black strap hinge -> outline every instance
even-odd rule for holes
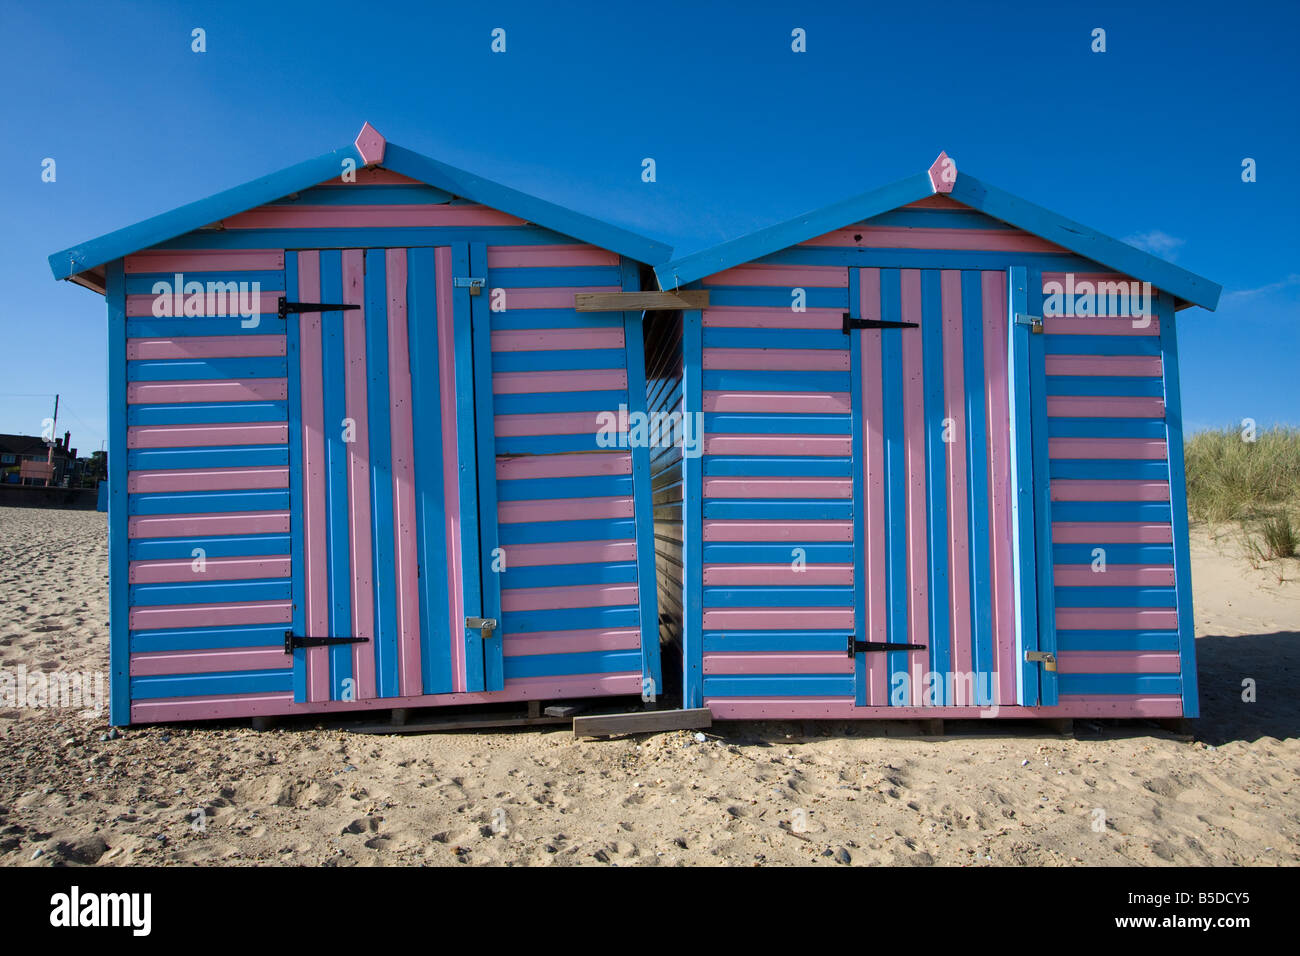
[[[353,304],[342,304],[291,302],[287,301],[285,296],[281,296],[278,300],[278,318],[285,319],[289,313],[299,313],[322,312],[353,310],[359,309],[361,305]]]
[[[913,643],[900,643],[861,641],[854,640],[850,634],[848,642],[848,656],[852,657],[861,652],[884,652],[918,650],[925,650],[927,646]]]
[[[847,335],[854,329],[873,329],[916,328],[920,327],[917,323],[896,321],[856,318],[852,317],[846,312],[843,316],[842,332]]]
[[[284,652],[291,655],[296,648],[302,648],[319,647],[370,642],[370,637],[311,637],[297,636],[290,630],[285,630],[284,635]]]

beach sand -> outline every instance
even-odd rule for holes
[[[0,711],[0,865],[117,864],[337,865],[388,864],[676,865],[680,864],[967,865],[1229,864],[1296,865],[1300,856],[1300,561],[1250,566],[1232,533],[1214,537],[1202,528],[1192,538],[1202,715],[1189,742],[1146,723],[1076,723],[1077,737],[1059,737],[1027,724],[940,739],[869,735],[849,724],[718,724],[699,743],[693,733],[677,732],[603,741],[576,741],[567,729],[391,736],[366,736],[295,720],[260,734],[245,725],[128,728],[111,738],[106,713],[29,708]],[[105,516],[99,513],[0,508],[0,670],[105,670],[108,648]],[[1242,701],[1244,679],[1256,681],[1257,702]]]

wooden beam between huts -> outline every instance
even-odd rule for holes
[[[635,311],[684,309],[691,310],[707,308],[709,304],[709,290],[679,290],[675,291],[655,291],[596,293],[574,293],[575,311],[580,312]]]
[[[710,727],[712,722],[711,711],[707,708],[631,712],[627,713],[578,716],[573,718],[573,732],[575,737],[600,737],[639,733],[649,733],[673,730],[704,728]]]

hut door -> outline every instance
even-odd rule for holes
[[[478,314],[468,245],[431,248],[299,251],[287,254],[286,298],[301,305],[289,315],[292,532],[294,537],[294,619],[287,640],[293,645],[295,701],[315,702],[402,698],[500,688],[500,644],[469,619],[500,617],[483,604],[478,490],[480,481],[475,420],[474,316]],[[308,311],[301,304],[350,305],[348,310]]]
[[[1019,450],[1010,424],[1022,374],[1012,363],[1007,271],[860,268],[850,270],[849,344],[854,416],[855,689],[859,706],[930,706],[987,708],[1037,700],[1038,687],[1025,688],[1017,643],[1016,581],[1033,581],[1033,541],[1028,542],[1028,565],[1017,566],[1013,465]],[[916,645],[892,651],[886,645]]]

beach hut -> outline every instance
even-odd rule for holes
[[[698,306],[646,319],[651,413],[683,412],[697,435],[652,458],[662,630],[682,651],[685,707],[707,706],[715,718],[1196,717],[1197,696],[1175,312],[1187,306],[1215,308],[1221,289],[1209,281],[961,173],[943,153],[928,171],[741,238],[655,266],[660,287],[696,296]]]
[[[647,450],[618,439],[646,402],[640,313],[620,298],[640,288],[641,266],[666,260],[669,248],[389,143],[367,123],[352,145],[50,256],[53,273],[105,295],[108,310],[111,717],[114,724],[656,693],[660,675]]]

